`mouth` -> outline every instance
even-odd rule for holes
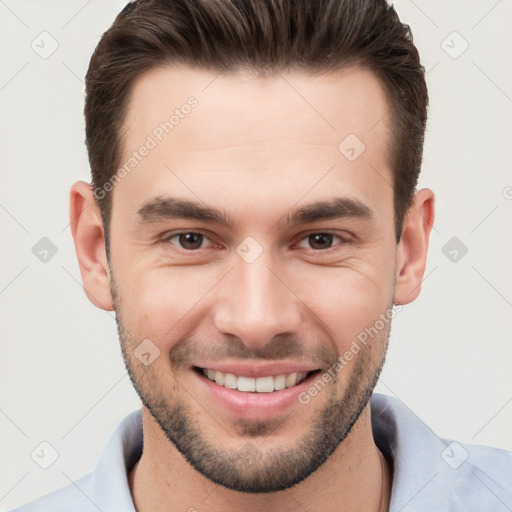
[[[320,369],[309,371],[305,371],[255,377],[240,375],[228,372],[224,372],[208,368],[194,367],[195,372],[222,387],[244,393],[273,393],[297,386],[314,375],[320,373]]]
[[[230,372],[194,366],[191,373],[196,376],[196,381],[201,394],[205,395],[206,403],[210,401],[214,404],[218,413],[226,414],[233,419],[244,419],[250,421],[265,421],[295,411],[302,415],[305,407],[299,398],[318,378],[322,371],[321,369],[284,373],[268,374],[274,372],[270,369],[264,372],[255,370],[251,372],[249,368],[241,368],[240,375]],[[242,375],[252,372],[254,376]]]

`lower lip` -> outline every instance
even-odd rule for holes
[[[299,395],[306,390],[319,375],[318,371],[312,373],[297,385],[277,391],[267,393],[249,392],[241,392],[237,390],[230,389],[217,384],[193,369],[192,372],[199,381],[202,388],[218,404],[236,416],[246,419],[262,420],[271,418],[289,411],[292,407],[298,405],[303,406],[299,401]]]

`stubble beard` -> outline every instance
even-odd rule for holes
[[[154,386],[160,381],[152,365],[144,366],[134,355],[134,350],[141,340],[128,332],[121,311],[121,305],[112,280],[112,287],[119,336],[124,362],[135,389],[144,405],[161,428],[166,437],[194,468],[202,475],[214,483],[235,491],[250,493],[269,493],[287,489],[301,482],[317,470],[346,438],[368,403],[384,365],[392,322],[353,358],[352,372],[344,390],[338,390],[338,373],[319,394],[329,393],[328,400],[308,432],[298,439],[292,448],[277,447],[265,450],[258,448],[258,439],[264,439],[278,429],[283,420],[256,421],[240,420],[234,426],[238,436],[248,440],[240,449],[219,449],[208,437],[198,418],[194,417],[184,398],[193,399],[176,379],[173,384],[174,392],[170,393]],[[215,421],[207,417],[206,421],[218,426]],[[314,404],[318,396],[308,403]],[[203,417],[207,415],[203,406]]]

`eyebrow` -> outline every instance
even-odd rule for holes
[[[229,213],[189,200],[159,196],[145,202],[137,212],[141,223],[154,223],[171,219],[189,219],[222,224],[227,226],[235,224]],[[338,218],[354,218],[371,219],[374,215],[373,211],[360,200],[348,198],[335,198],[328,201],[322,201],[289,210],[278,223],[283,224],[303,224],[323,220]]]
[[[300,224],[337,218],[351,218],[370,219],[374,217],[373,211],[364,203],[358,199],[344,198],[335,198],[328,201],[322,201],[301,207],[297,208],[293,208],[286,214],[285,219],[288,224]]]
[[[144,203],[137,213],[142,223],[149,223],[179,218],[197,220],[207,222],[215,222],[229,226],[232,222],[228,214],[219,210],[188,200],[169,197],[156,197]]]

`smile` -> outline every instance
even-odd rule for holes
[[[308,377],[309,372],[299,372],[254,378],[255,377],[238,376],[231,373],[225,373],[214,369],[201,368],[200,371],[210,380],[221,386],[234,390],[245,392],[268,393],[281,390],[295,386]]]

